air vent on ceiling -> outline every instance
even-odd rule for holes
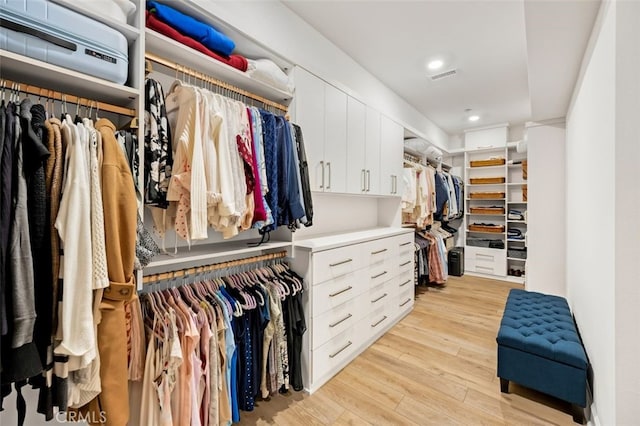
[[[452,69],[438,74],[432,75],[430,77],[432,81],[434,81],[445,78],[450,77],[456,75],[457,71],[456,69]]]

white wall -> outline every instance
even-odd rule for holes
[[[603,18],[601,29],[591,57],[567,118],[566,194],[567,206],[566,224],[567,294],[594,371],[594,400],[599,418],[604,425],[616,425],[615,348],[615,192],[615,31],[615,3],[611,3]]]
[[[527,213],[528,217],[527,232],[528,247],[527,254],[527,274],[526,289],[566,297],[565,264],[565,132],[564,122],[557,125],[537,125],[527,128],[528,152],[528,204]]]
[[[350,57],[280,2],[272,1],[229,1],[195,0],[212,13],[294,63],[301,66],[392,118],[415,133],[443,149],[447,149],[448,135],[378,80]]]
[[[637,122],[640,115],[640,2],[618,2],[616,12],[617,23],[616,92],[615,204],[615,229],[616,313],[615,317],[616,329],[616,423],[622,425],[638,424],[640,416],[640,267],[640,216],[640,127]]]
[[[636,424],[640,413],[640,364],[640,298],[638,261],[640,257],[640,224],[637,217],[640,207],[640,154],[638,118],[640,114],[640,3],[613,0],[604,3],[596,23],[567,118],[567,292],[594,369],[594,403],[601,425]]]

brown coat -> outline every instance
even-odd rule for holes
[[[89,411],[92,419],[107,419],[104,424],[110,426],[125,426],[129,418],[127,351],[127,337],[124,304],[135,296],[134,268],[137,216],[137,204],[131,171],[124,154],[114,137],[115,127],[108,119],[101,119],[96,122],[95,126],[102,136],[103,152],[102,177],[102,196],[103,200],[107,264],[110,286],[104,290],[100,309],[102,318],[98,328],[98,346],[101,364],[100,372],[102,391],[100,395],[80,411]]]

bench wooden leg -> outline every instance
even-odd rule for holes
[[[584,408],[576,404],[571,404],[571,408],[573,419],[574,422],[580,424],[585,424],[585,417]]]
[[[501,378],[500,379],[500,384],[501,392],[504,393],[509,393],[509,380]]]

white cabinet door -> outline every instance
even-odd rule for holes
[[[380,117],[380,113],[370,107],[366,107],[366,114],[365,156],[365,163],[367,191],[368,194],[378,195],[381,193],[380,182],[380,178],[381,174],[380,169],[381,164],[380,162],[381,148],[380,144],[381,138]]]
[[[324,162],[325,172],[324,191],[328,192],[345,193],[347,189],[346,181],[347,165],[346,157],[347,152],[346,148],[347,140],[347,95],[338,89],[325,83],[325,131]]]
[[[322,191],[324,187],[322,179],[325,171],[323,170],[324,160],[325,120],[325,82],[301,68],[295,67],[296,94],[295,105],[296,109],[295,114],[296,123],[303,129],[305,146],[309,168],[310,186],[313,191]]]
[[[380,165],[381,177],[380,181],[381,187],[380,193],[384,195],[401,195],[402,174],[404,133],[403,127],[387,117],[381,114],[381,160]]]
[[[367,176],[365,160],[365,105],[351,97],[347,98],[347,165],[346,178],[347,192],[353,194],[358,194],[367,193]],[[369,182],[370,180],[370,171],[369,173]]]

